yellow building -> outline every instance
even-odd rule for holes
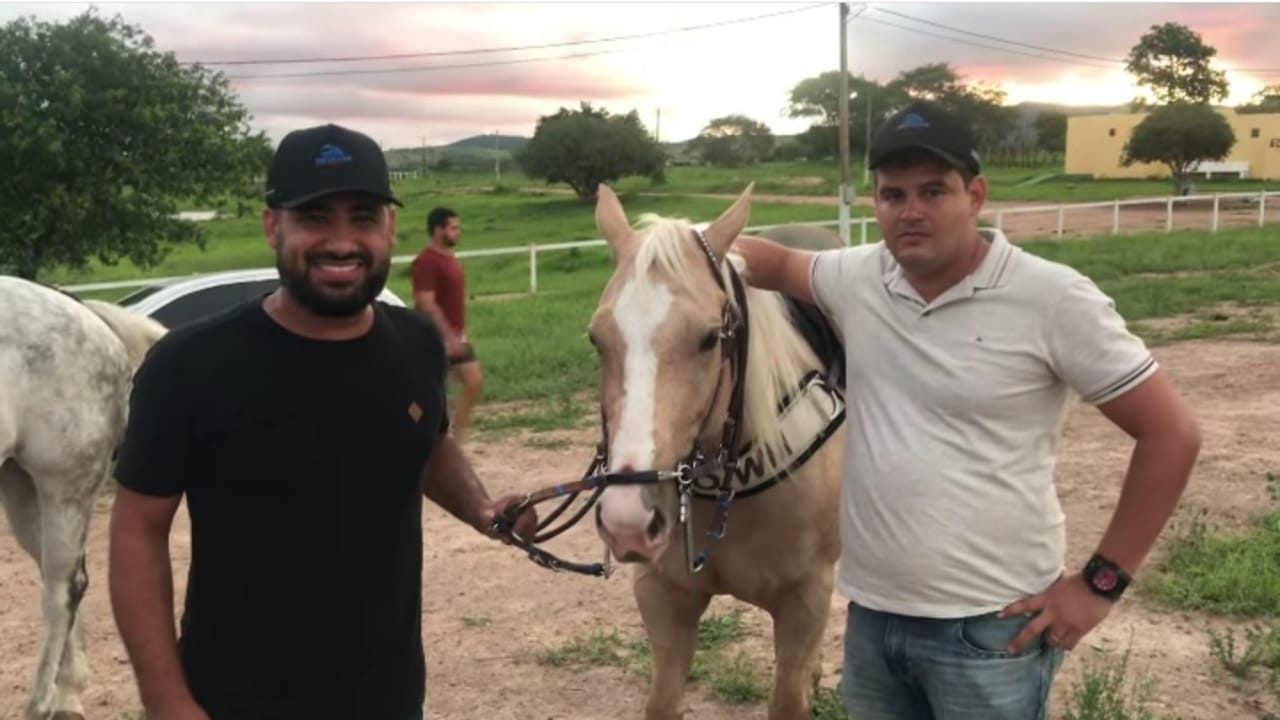
[[[1091,175],[1096,178],[1130,178],[1169,177],[1169,170],[1162,164],[1137,164],[1125,168],[1120,163],[1121,153],[1133,130],[1145,117],[1145,113],[1076,116],[1068,117],[1065,160],[1065,173]],[[1227,157],[1220,161],[1202,163],[1196,175],[1203,178],[1207,172],[1217,176],[1240,176],[1259,179],[1280,179],[1280,113],[1256,114],[1237,114],[1232,108],[1220,109],[1232,127],[1237,140]]]

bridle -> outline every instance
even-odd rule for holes
[[[717,257],[702,232],[693,228],[693,235],[708,263],[712,274],[725,296],[720,333],[721,371],[702,425],[706,425],[719,402],[726,376],[731,377],[732,389],[718,447],[708,455],[700,445],[705,426],[692,441],[690,450],[674,469],[619,472],[603,472],[608,466],[608,425],[602,416],[602,437],[592,461],[580,480],[541,489],[510,505],[495,518],[490,530],[525,551],[533,562],[552,570],[563,570],[607,578],[612,572],[610,552],[606,546],[603,563],[581,563],[564,560],[538,546],[575,525],[589,512],[607,487],[626,485],[654,485],[665,482],[676,482],[679,495],[679,522],[683,530],[686,567],[691,574],[699,572],[709,559],[709,550],[694,551],[692,508],[695,480],[723,472],[715,500],[716,517],[706,535],[713,542],[725,535],[729,507],[735,495],[735,481],[741,470],[740,461],[746,371],[749,341],[749,316],[744,283],[731,263],[726,264],[730,281],[726,284],[720,268],[725,259]],[[521,538],[513,531],[515,520],[528,507],[561,497],[560,505],[538,524],[533,537]],[[585,504],[566,520],[552,527],[582,493],[591,492]]]

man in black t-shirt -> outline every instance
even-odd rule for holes
[[[444,343],[434,326],[410,310],[375,301],[386,281],[395,229],[394,198],[382,152],[370,137],[328,124],[290,133],[280,144],[268,170],[264,230],[277,258],[282,287],[270,295],[171,334],[155,347],[135,378],[128,426],[117,469],[119,486],[111,521],[110,591],[114,614],[134,668],[143,705],[152,720],[406,720],[423,716],[425,665],[421,634],[422,496],[484,533],[512,497],[491,500],[447,430]],[[173,626],[173,587],[167,543],[173,517],[185,496],[191,521],[191,558],[179,640]],[[520,517],[516,533],[531,535],[535,519],[531,510]]]

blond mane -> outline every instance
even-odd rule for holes
[[[746,286],[749,323],[748,361],[745,375],[746,389],[744,400],[744,442],[766,446],[780,456],[785,454],[778,412],[782,400],[796,388],[804,375],[820,367],[820,363],[808,344],[793,326],[782,296]],[[653,270],[659,270],[685,287],[693,287],[695,273],[707,273],[708,267],[700,252],[691,254],[690,247],[697,247],[692,236],[693,226],[687,219],[665,218],[651,213],[640,216],[638,244],[634,267],[635,279],[647,283]],[[729,269],[726,262],[721,262],[719,269],[726,287],[730,287]]]

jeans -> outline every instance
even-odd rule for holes
[[[1030,619],[1029,615],[998,619],[995,613],[956,619],[915,618],[873,611],[850,603],[845,638],[845,654],[841,686],[843,701],[850,720],[1048,720],[1049,691],[1064,654],[1061,648],[1049,646],[1042,633],[1016,654],[1007,653],[1006,646]]]

